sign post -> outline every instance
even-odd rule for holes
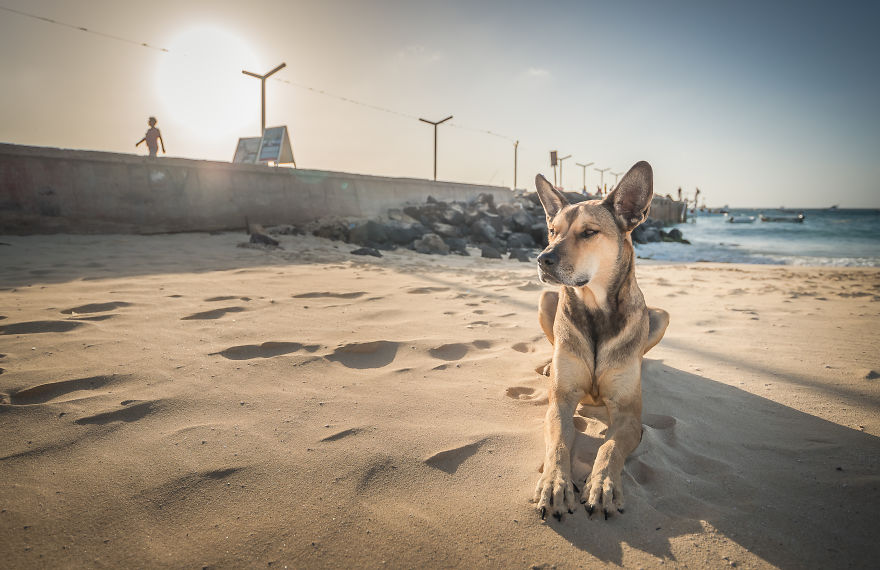
[[[277,165],[283,163],[293,163],[294,167],[296,166],[286,125],[285,126],[269,127],[265,129],[261,142],[257,159],[259,163],[273,162]]]
[[[256,164],[262,138],[263,137],[244,137],[239,139],[232,163]]]

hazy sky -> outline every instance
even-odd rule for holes
[[[156,115],[170,156],[231,161],[237,138],[259,134],[259,81],[241,74],[241,68],[263,73],[283,61],[288,65],[276,78],[397,111],[399,116],[344,102],[289,83],[269,80],[267,125],[288,125],[298,167],[428,179],[432,174],[432,128],[413,117],[455,118],[439,129],[439,179],[510,186],[513,182],[513,140],[520,140],[518,186],[531,188],[536,172],[552,177],[548,151],[574,155],[565,162],[563,183],[568,190],[582,187],[581,161],[622,172],[642,158],[654,165],[656,193],[673,193],[680,185],[688,195],[699,186],[710,205],[880,207],[880,41],[878,4],[846,2],[567,2],[371,0],[261,1],[0,0],[1,5],[130,40],[169,49],[168,53],[0,11],[0,142],[145,154],[133,144],[144,135],[148,115]],[[595,188],[600,175],[589,167],[588,185]]]

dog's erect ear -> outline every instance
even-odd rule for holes
[[[631,231],[646,219],[653,195],[653,175],[651,165],[643,160],[633,166],[624,176],[615,189],[605,198],[604,203],[612,212],[619,226],[625,231]]]
[[[542,175],[538,174],[535,179],[537,192],[548,218],[552,218],[565,206],[569,204],[565,197],[552,186]]]

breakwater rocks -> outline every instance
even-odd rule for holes
[[[484,193],[467,202],[460,201],[444,202],[428,197],[427,203],[389,210],[382,219],[355,220],[341,219],[315,222],[304,229],[316,236],[353,244],[378,252],[403,247],[425,254],[456,255],[470,255],[468,248],[478,248],[482,257],[515,259],[529,263],[547,244],[547,230],[544,211],[536,194],[519,191],[511,203],[496,204],[492,195]],[[684,241],[679,230],[663,231],[661,222],[649,219],[632,234],[637,244],[658,241]],[[565,193],[571,203],[582,201],[587,198],[577,193]],[[292,233],[298,229],[287,226],[273,229],[269,233]]]

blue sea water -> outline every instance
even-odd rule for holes
[[[677,226],[692,245],[673,243],[654,243],[635,246],[638,257],[657,260],[693,262],[697,261],[818,266],[851,266],[880,267],[880,209],[830,209],[814,210],[730,209],[730,215],[755,216],[756,222],[743,224],[728,223],[728,216],[719,214],[699,215]],[[799,223],[761,222],[758,216],[763,213],[768,216],[804,214],[805,222]]]

